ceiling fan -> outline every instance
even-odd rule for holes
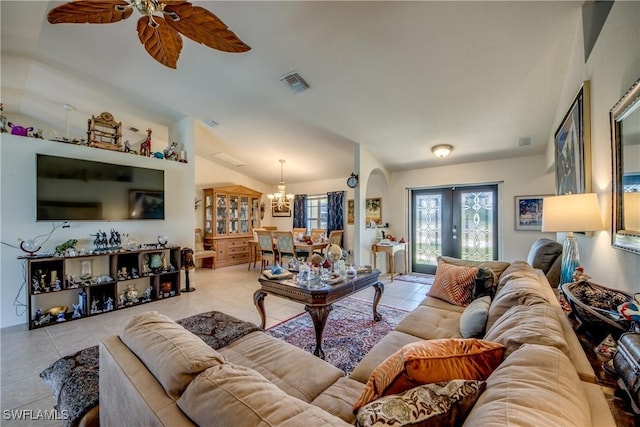
[[[252,49],[243,42],[215,15],[202,7],[194,6],[189,1],[171,0],[131,0],[130,2],[122,0],[76,0],[53,8],[48,14],[48,22],[52,24],[65,23],[90,23],[103,24],[121,21],[131,16],[135,7],[144,16],[139,19],[137,25],[138,36],[148,53],[157,61],[170,68],[176,68],[182,47],[182,39],[180,34],[214,49],[227,52],[245,52]]]

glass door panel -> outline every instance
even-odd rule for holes
[[[211,195],[205,195],[204,211],[205,217],[204,226],[205,230],[204,231],[205,235],[209,236],[213,234],[213,229],[212,225],[213,217],[213,201]]]
[[[227,234],[227,218],[228,214],[227,209],[227,194],[216,194],[216,234],[221,235]]]
[[[238,199],[239,199],[237,195],[229,195],[229,234],[238,234],[239,230],[239,204]]]
[[[245,234],[249,232],[249,196],[240,196],[240,208],[239,213],[240,229],[240,233]]]
[[[460,187],[452,187],[412,191],[411,237],[412,259],[412,272],[435,274],[438,256],[450,256],[467,260],[482,261],[498,259],[497,212],[497,184],[488,186]]]

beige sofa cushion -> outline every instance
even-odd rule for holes
[[[343,377],[338,380],[310,403],[350,423],[354,423],[355,419],[355,415],[353,412],[353,403],[358,399],[364,388],[364,384],[348,378]]]
[[[185,388],[195,376],[210,367],[223,363],[225,359],[222,355],[210,347],[199,338],[182,327],[166,316],[155,311],[151,311],[133,317],[125,326],[121,338],[123,342],[146,366],[149,370],[162,385],[169,396],[176,400],[180,396]]]
[[[262,332],[254,332],[235,341],[226,347],[219,350],[229,362],[248,367],[253,369],[282,390],[288,394],[309,403],[315,399],[339,378],[344,376],[344,372],[318,357],[310,357],[309,353],[297,347],[283,343],[283,341],[270,336]]]
[[[456,310],[420,305],[405,317],[397,326],[395,330],[409,334],[424,339],[451,338],[457,338],[461,337],[459,328],[460,320],[464,307],[454,305],[442,302],[450,307],[455,307],[461,310]],[[431,298],[433,301],[438,299]]]
[[[487,387],[466,419],[464,426],[492,426],[501,427],[509,425],[522,427],[559,426],[568,427],[572,426],[581,427],[592,425],[589,404],[581,383],[569,359],[558,348],[531,344],[525,344],[509,356],[491,375],[487,380]]]
[[[228,363],[209,368],[196,377],[189,385],[177,403],[180,408],[192,421],[201,426],[232,426],[236,427],[275,426],[346,426],[350,424],[315,406],[288,395],[253,369]]]
[[[516,261],[509,266],[505,271],[502,276],[489,310],[486,328],[490,330],[495,321],[514,305],[532,305],[542,303],[550,303],[546,297],[543,287],[549,285],[541,283],[538,276],[533,268],[524,262]]]
[[[483,339],[503,344],[506,348],[505,356],[507,356],[525,344],[537,344],[556,347],[570,358],[570,354],[564,334],[563,328],[557,312],[550,304],[537,304],[532,306],[520,305],[515,305],[505,312],[493,325]]]

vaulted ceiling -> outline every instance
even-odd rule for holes
[[[176,71],[160,65],[145,52],[136,35],[137,15],[120,22],[103,25],[73,24],[49,25],[46,12],[63,2],[1,1],[2,99],[7,117],[17,113],[36,117],[62,132],[68,117],[77,136],[84,136],[87,117],[108,110],[128,128],[133,126],[142,132],[124,135],[133,142],[144,139],[144,130],[150,126],[159,140],[166,140],[169,125],[189,115],[198,121],[197,154],[229,167],[213,155],[223,153],[244,163],[238,171],[268,184],[280,180],[280,158],[286,159],[285,176],[288,183],[349,176],[353,168],[353,143],[363,144],[390,172],[436,165],[543,153],[554,131],[553,127],[568,60],[568,51],[579,32],[581,1],[508,2],[286,1],[192,2],[213,12],[253,49],[245,53],[222,53],[186,39]],[[279,78],[295,70],[310,84],[309,90],[295,95]],[[429,149],[439,143],[452,144],[455,150],[446,160],[436,159]],[[66,103],[78,109],[69,113],[61,107]],[[206,125],[212,119],[218,126]]]

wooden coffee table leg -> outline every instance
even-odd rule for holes
[[[261,318],[261,323],[260,328],[264,330],[266,323],[266,319],[264,307],[264,299],[267,294],[260,290],[254,292],[253,298],[255,305]]]
[[[378,314],[377,309],[378,304],[381,299],[382,295],[384,291],[384,284],[380,282],[377,283],[372,286],[375,288],[375,294],[373,302],[373,316],[375,321],[379,321],[383,318]]]
[[[321,347],[323,331],[329,314],[333,308],[331,304],[326,306],[305,306],[305,310],[309,313],[312,319],[314,325],[316,340],[316,346],[314,351],[314,355],[322,359],[326,358]]]

